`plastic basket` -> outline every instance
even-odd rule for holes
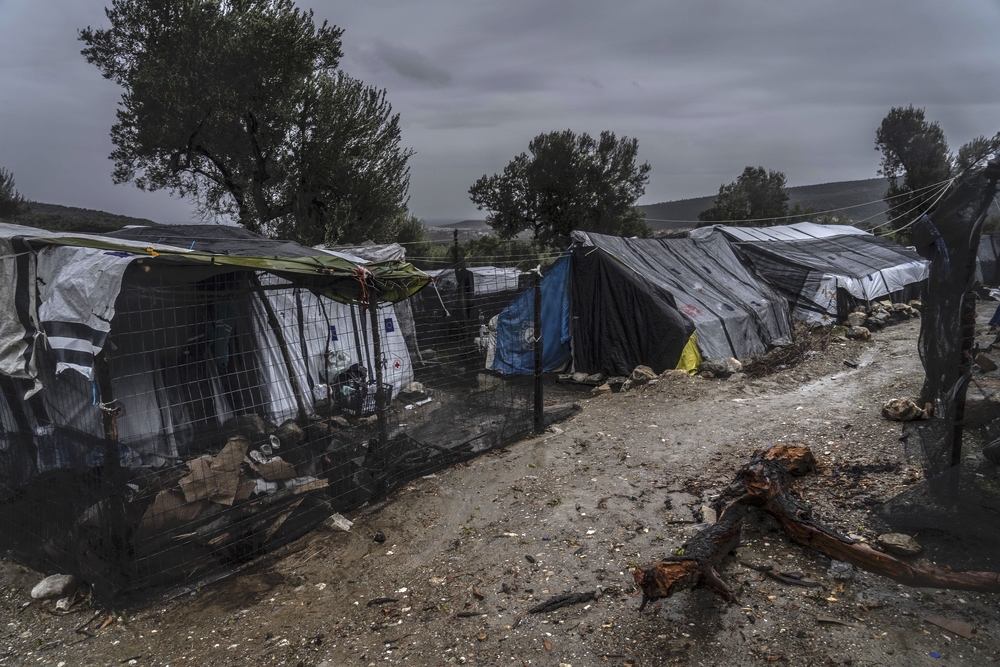
[[[372,383],[366,386],[362,385],[357,386],[355,391],[349,396],[343,406],[343,412],[349,415],[358,417],[371,415],[376,413],[377,383]],[[389,405],[392,395],[392,385],[383,383],[383,398],[385,406]]]

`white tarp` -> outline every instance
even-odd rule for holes
[[[7,287],[0,291],[0,373],[13,377],[28,378],[34,375],[29,368],[37,326],[36,315],[35,256],[15,239],[0,238],[0,278]]]
[[[130,253],[66,246],[46,246],[37,251],[38,316],[49,347],[56,362],[57,375],[68,369],[74,370],[91,380],[95,356],[102,350],[114,316],[114,305],[120,291],[123,275],[129,264],[138,257]]]
[[[699,228],[690,232],[691,238],[704,238],[709,236],[716,230],[722,232],[729,238],[737,242],[764,241],[794,241],[827,238],[849,235],[870,235],[870,233],[852,226],[844,225],[826,225],[809,222],[801,222],[788,225],[782,225],[767,227],[741,227],[718,225]]]
[[[358,306],[347,305],[315,294],[307,290],[289,287],[281,290],[266,290],[266,295],[279,322],[286,343],[290,361],[299,383],[307,411],[314,412],[316,401],[325,398],[329,387],[339,374],[355,363],[366,369],[369,382],[374,382],[376,376],[374,346],[371,337],[370,315],[366,312],[363,317]],[[266,310],[258,299],[254,299],[253,309],[254,331],[260,340],[259,348],[265,357],[261,370],[265,378],[264,386],[269,394],[269,418],[276,424],[297,416],[298,404],[275,334],[268,322]],[[397,315],[393,304],[381,304],[378,314],[381,350],[386,362],[383,381],[392,386],[392,398],[397,395],[403,386],[413,381],[412,365]],[[285,281],[264,273],[260,281],[265,285],[281,284]],[[309,313],[309,317],[299,319],[299,312]]]

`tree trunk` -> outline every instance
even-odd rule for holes
[[[701,585],[708,586],[728,602],[737,603],[736,596],[715,570],[739,542],[743,520],[750,508],[759,508],[775,517],[790,539],[834,559],[842,561],[908,586],[967,590],[985,592],[1000,592],[1000,572],[958,572],[908,564],[891,555],[877,551],[812,521],[810,510],[788,495],[792,475],[803,475],[814,470],[815,460],[809,448],[779,445],[756,453],[739,472],[717,502],[719,520],[699,533],[683,546],[683,553],[633,569],[634,580],[643,593],[642,610],[649,601],[667,597],[680,590]]]

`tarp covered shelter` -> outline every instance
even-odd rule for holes
[[[700,239],[631,239],[574,231],[571,252],[548,269],[542,280],[543,369],[554,370],[571,353],[574,371],[626,376],[640,363],[658,372],[676,367],[693,334],[702,356],[747,358],[765,353],[775,341],[791,339],[791,323],[785,300],[741,263],[723,236]],[[529,290],[500,314],[497,330],[497,353],[492,367],[505,373],[530,373],[533,367],[524,334],[531,331],[533,297]]]
[[[776,340],[791,340],[791,323],[785,301],[741,262],[723,237],[664,239],[625,238],[574,231],[572,290],[574,363],[576,370],[626,373],[642,362],[658,371],[675,367],[693,326],[702,356],[744,359],[765,353]]]
[[[0,279],[5,281],[0,308],[0,498],[0,527],[6,549],[37,554],[111,592],[187,570],[191,563],[238,557],[253,531],[240,521],[263,521],[274,528],[251,537],[259,542],[281,532],[269,511],[281,507],[289,526],[312,526],[330,508],[306,493],[341,483],[347,474],[320,460],[346,448],[318,432],[303,436],[319,415],[354,408],[354,415],[371,414],[345,374],[371,384],[376,373],[360,370],[384,368],[382,396],[390,399],[413,372],[390,305],[427,285],[428,276],[402,262],[370,262],[342,253],[329,253],[256,236],[240,228],[210,225],[134,227],[103,235],[62,233],[0,223]],[[373,335],[378,330],[383,363],[374,358]],[[256,454],[257,475],[249,471],[243,457]],[[266,440],[278,427],[292,429],[280,438]],[[201,533],[185,527],[198,517]],[[282,462],[269,458],[280,451]]]
[[[720,226],[708,227],[692,231],[690,235],[692,239],[706,239],[724,235],[753,268],[787,299],[795,320],[826,323],[842,321],[855,307],[880,298],[901,301],[919,298],[927,275],[927,262],[914,251],[853,227],[836,225],[822,225],[807,222],[790,225],[759,228]]]

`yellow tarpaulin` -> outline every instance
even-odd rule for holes
[[[697,371],[702,362],[702,358],[698,349],[696,341],[696,332],[693,332],[690,337],[681,354],[676,368],[688,371],[693,376]]]

